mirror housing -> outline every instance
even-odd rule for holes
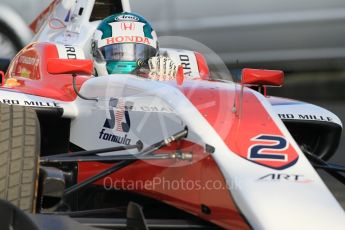
[[[241,84],[249,85],[262,86],[282,86],[284,82],[284,75],[283,71],[277,70],[270,70],[258,69],[244,68],[242,71],[242,75]]]
[[[92,60],[86,59],[48,59],[47,62],[47,72],[51,74],[70,74],[87,75],[91,75],[93,72],[93,64]]]

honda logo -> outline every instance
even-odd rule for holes
[[[135,24],[132,22],[122,22],[121,25],[121,29],[124,30],[134,30],[135,28]]]

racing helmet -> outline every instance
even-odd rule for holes
[[[120,74],[130,73],[142,64],[147,62],[149,58],[155,56],[158,52],[158,42],[156,33],[148,22],[141,16],[133,13],[124,12],[118,14],[112,15],[106,18],[100,23],[95,32],[92,41],[92,54],[94,61],[94,66],[97,72],[97,75]]]

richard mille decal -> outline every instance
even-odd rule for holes
[[[106,118],[102,129],[99,133],[99,139],[116,143],[120,144],[129,145],[131,144],[131,139],[127,137],[127,134],[130,130],[131,123],[130,120],[129,111],[133,106],[133,102],[126,101],[125,103],[122,99],[112,98],[109,101],[109,118]],[[115,113],[114,108],[116,111]]]
[[[26,100],[8,99],[1,99],[0,102],[5,104],[12,105],[20,105],[27,106],[44,107],[57,107],[57,104],[53,101],[44,101]]]
[[[333,121],[331,117],[324,116],[320,115],[304,114],[278,114],[278,116],[282,119],[288,119],[305,120],[323,121],[333,122],[331,121]]]
[[[189,56],[184,54],[180,54],[182,55],[179,55],[179,58],[184,71],[184,74],[188,76],[191,76],[192,71],[191,70],[191,65]]]

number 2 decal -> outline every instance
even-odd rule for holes
[[[286,139],[284,137],[280,136],[264,134],[260,135],[255,137],[251,139],[251,141],[260,142],[262,142],[258,144],[254,144],[249,147],[248,152],[248,159],[253,160],[262,161],[266,160],[271,161],[287,161],[287,154],[282,151],[287,150],[288,146]],[[265,144],[261,143],[265,141]]]

